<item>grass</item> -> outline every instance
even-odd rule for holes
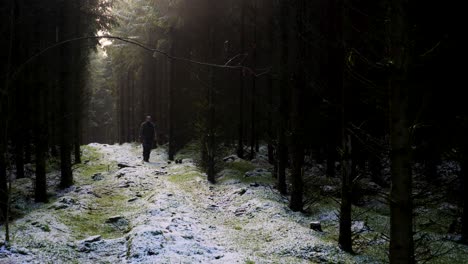
[[[114,165],[109,162],[100,162],[102,154],[100,154],[96,148],[89,146],[82,146],[82,160],[86,163],[78,164],[77,168],[79,173],[76,174],[75,179],[76,183],[81,185],[86,184],[90,184],[94,182],[91,177],[98,173],[104,173],[114,168]]]
[[[93,209],[91,210],[82,211],[76,214],[72,214],[65,212],[59,212],[58,215],[61,221],[72,229],[73,233],[78,234],[77,239],[83,239],[89,236],[96,235],[100,235],[104,238],[115,238],[120,236],[127,230],[121,230],[107,223],[105,223],[108,218],[123,212],[128,213],[129,209],[131,209],[127,202],[128,197],[120,194],[105,195],[93,201]]]
[[[173,183],[183,183],[188,182],[193,180],[197,177],[202,177],[202,174],[198,171],[194,170],[190,170],[188,171],[181,172],[179,173],[171,174],[168,178],[169,181]]]
[[[175,159],[189,159],[187,158],[193,159],[194,157],[198,157],[200,152],[200,147],[198,142],[194,141],[189,143],[175,155]]]
[[[98,160],[100,159],[102,155],[98,150],[97,148],[87,145],[81,147],[82,155],[82,161],[86,162]]]
[[[257,183],[274,184],[274,179],[270,173],[266,173],[260,176],[249,177],[245,177],[245,173],[253,170],[256,168],[251,162],[244,160],[235,160],[237,161],[228,162],[224,164],[224,169],[222,178],[219,179],[220,182],[224,182],[235,179],[242,183],[247,183],[245,184],[253,183]]]
[[[243,160],[235,160],[237,161],[229,162],[225,163],[224,169],[230,169],[236,171],[238,171],[241,176],[243,177],[243,175],[247,172],[252,170],[255,169],[255,166],[251,163],[247,161]]]
[[[113,168],[113,164],[102,161],[102,155],[97,148],[89,146],[82,146],[82,159],[84,163],[79,165],[75,178],[75,185],[85,185],[90,184],[95,185],[94,192],[102,195],[100,199],[96,197],[87,201],[92,208],[71,214],[65,211],[60,211],[57,213],[60,221],[69,227],[77,235],[77,239],[83,239],[89,236],[96,235],[100,235],[104,238],[115,238],[121,236],[125,231],[105,222],[110,217],[122,213],[128,213],[132,206],[127,203],[128,197],[123,194],[114,192],[105,186],[103,186],[104,182],[100,181],[96,182],[91,177],[97,173],[105,173]]]

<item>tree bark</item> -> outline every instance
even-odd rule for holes
[[[40,89],[34,89],[35,103],[34,107],[36,110],[34,117],[35,153],[35,202],[47,202],[46,166],[47,140],[47,133],[48,127],[47,122],[46,99],[48,94],[47,91],[50,87],[41,87],[49,84],[45,82],[40,82],[39,85]],[[40,80],[42,76],[47,76],[47,71],[40,71],[35,77]]]
[[[338,241],[341,249],[347,252],[353,252],[352,247],[352,234],[351,230],[352,220],[352,189],[354,174],[352,161],[351,157],[352,151],[352,146],[351,137],[344,132],[343,133],[342,175],[342,185],[341,196],[340,213],[339,224],[340,222],[339,231],[339,239]]]
[[[215,178],[215,154],[216,150],[215,139],[215,103],[214,99],[215,93],[214,88],[215,90],[214,70],[212,67],[210,70],[210,81],[208,89],[208,140],[207,144],[208,152],[208,179],[211,183],[215,183],[216,179]],[[215,50],[214,29],[211,25],[209,36],[211,59],[214,60],[215,58]]]
[[[4,152],[5,151],[4,144],[3,142],[0,142],[0,198],[1,222],[4,223],[6,219],[8,214],[7,211],[8,209],[9,195],[7,183],[7,179],[6,162]],[[2,132],[0,130],[0,137],[4,136]],[[1,130],[5,130],[2,127]]]
[[[290,147],[292,164],[291,173],[291,196],[289,206],[293,211],[301,211],[303,208],[303,180],[302,180],[304,157],[304,107],[305,85],[305,52],[305,44],[301,37],[301,36],[305,31],[304,20],[305,2],[300,0],[292,10],[295,13],[291,16],[296,18],[296,30],[295,35],[291,41],[293,49],[291,58],[295,58],[295,72],[293,75],[291,102],[291,129],[290,133],[291,141]]]
[[[397,1],[389,1],[389,41],[388,46],[389,55],[390,79],[388,84],[390,93],[390,116],[391,176],[392,184],[390,194],[390,263],[414,263],[413,221],[412,202],[412,180],[410,158],[410,138],[408,114],[409,96],[408,90],[409,88],[406,83],[407,77],[407,68],[409,63],[408,30],[409,25],[407,16],[408,0],[399,0]]]
[[[41,125],[37,130],[36,138],[36,158],[35,162],[36,166],[35,177],[36,177],[35,182],[35,202],[44,202],[44,203],[48,201],[47,194],[46,171],[46,159],[45,155],[47,146],[45,133],[44,129]]]
[[[24,120],[25,120],[25,116],[24,111],[25,105],[25,93],[24,95],[25,85],[23,84],[18,84],[16,93],[15,94],[16,113],[15,132],[13,136],[14,140],[15,151],[16,179],[24,178],[24,144],[23,139],[24,141],[25,135],[24,130],[27,125]]]
[[[462,238],[462,242],[466,244],[468,244],[468,162],[467,157],[464,157],[461,163],[461,171],[460,173],[461,175],[463,195],[463,204],[462,225],[462,233],[461,231]]]
[[[271,74],[268,79],[268,102],[267,131],[268,143],[267,147],[268,153],[268,159],[269,163],[273,165],[274,164],[276,163],[274,153],[274,146],[273,141],[274,143],[273,122],[273,91],[273,82]]]
[[[73,92],[74,97],[73,104],[73,138],[74,162],[76,164],[81,164],[81,148],[80,150],[81,142],[81,126],[82,104],[81,97],[82,93],[81,82],[81,76],[80,76],[82,65],[82,54],[80,48],[80,42],[72,44],[74,54],[73,59],[74,67],[78,68],[74,72],[74,79],[73,83],[74,87]],[[80,22],[81,17],[78,11],[76,19],[77,22],[75,26],[75,36],[81,36],[80,31]]]
[[[288,0],[281,0],[281,7],[280,24],[281,28],[281,41],[282,43],[280,63],[281,67],[280,95],[280,99],[278,111],[279,118],[278,135],[278,147],[277,145],[278,153],[278,160],[277,181],[278,189],[281,194],[287,194],[286,175],[286,170],[288,163],[288,150],[286,140],[286,130],[288,125],[289,95],[289,89],[288,85],[289,81],[289,71],[288,67],[289,55],[289,18],[290,20],[289,11],[290,8]]]
[[[244,158],[244,151],[243,147],[244,135],[244,108],[243,110],[244,104],[244,71],[240,71],[239,82],[239,108],[238,133],[237,152],[237,156],[242,159]],[[241,54],[244,55],[245,53],[245,18],[246,0],[242,0],[241,5],[241,17],[240,21],[241,25],[240,43],[241,49]]]
[[[391,167],[392,183],[390,197],[391,229],[390,246],[390,263],[414,263],[413,235],[412,224],[413,226],[412,213],[412,181],[410,159],[409,138],[410,140],[409,130],[409,126],[406,114],[408,102],[407,92],[401,83],[395,82],[391,82],[390,86],[392,91],[391,99],[391,117],[392,121],[391,136]]]
[[[60,149],[61,177],[60,188],[69,188],[73,183],[73,177],[71,167],[71,144],[72,136],[70,132],[70,99],[70,83],[71,79],[70,68],[68,57],[70,53],[70,45],[62,45],[60,48],[60,70],[61,68],[59,85],[60,123]],[[70,19],[68,16],[71,12],[70,3],[64,2],[59,4],[61,10],[58,25],[60,28],[60,36],[61,40],[65,40],[68,37],[64,34],[70,29]]]
[[[274,149],[274,141],[273,118],[273,90],[274,88],[273,75],[269,74],[267,78],[267,102],[268,106],[267,119],[267,132],[268,142],[267,140],[268,160],[271,165],[277,164],[276,163]],[[271,17],[268,23],[269,32],[268,36],[270,44],[269,45],[269,53],[274,55],[275,49],[275,45],[273,44],[275,40],[274,31],[275,33],[275,16],[273,15],[273,11],[276,7],[272,0],[268,2],[271,2],[269,7],[272,12]],[[270,62],[273,66],[274,60],[272,55]]]
[[[174,65],[175,61],[173,60],[168,63],[170,63],[170,67],[169,94],[168,102],[169,124],[169,140],[168,155],[169,160],[174,160],[175,151],[174,130],[174,99],[175,81],[175,69]],[[170,52],[171,56],[174,56],[175,43],[176,39],[175,38],[174,29],[170,28],[171,39],[171,43]]]
[[[24,135],[22,126],[21,126],[17,129],[17,133],[15,136],[15,155],[16,173],[16,177],[17,179],[26,177],[25,176],[24,169],[24,146],[23,141]],[[22,123],[22,120],[18,122]]]
[[[251,120],[250,151],[250,155],[249,159],[252,160],[255,158],[256,150],[257,135],[256,128],[256,98],[256,77],[252,76],[251,99]],[[257,19],[256,15],[257,11],[256,0],[253,0],[253,20],[254,18],[253,25],[253,32],[254,36],[253,36],[252,59],[252,68],[254,69],[256,68],[257,52],[256,48],[257,34]]]

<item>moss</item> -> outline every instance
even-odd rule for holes
[[[263,183],[270,184],[274,183],[274,179],[269,172],[262,175],[251,177],[245,177],[246,172],[254,170],[256,167],[251,163],[247,161],[243,160],[235,160],[237,161],[229,162],[224,164],[224,168],[225,170],[221,173],[222,175],[219,181],[222,182],[228,181],[234,179],[239,181],[243,183]]]
[[[168,180],[174,183],[181,183],[188,182],[195,179],[197,177],[201,177],[202,175],[199,171],[193,170],[189,170],[191,171],[187,171],[173,174],[168,177]]]
[[[51,230],[49,226],[50,225],[45,224],[41,226],[41,229],[45,232],[50,232]]]
[[[83,146],[82,149],[86,149],[86,151],[83,151],[83,155],[82,159],[89,162],[82,164],[77,165],[77,171],[80,172],[76,174],[75,179],[78,184],[89,184],[93,182],[91,178],[94,174],[99,173],[103,173],[111,170],[115,168],[115,164],[108,162],[102,163],[98,163],[101,155],[95,148],[88,146]]]
[[[82,178],[89,178],[95,174],[97,173],[101,173],[109,171],[110,169],[111,164],[98,164],[94,165],[84,166],[80,168],[80,173],[78,176]]]
[[[132,209],[126,202],[128,197],[122,195],[109,195],[95,200],[93,204],[97,209],[93,210],[83,211],[76,214],[72,214],[60,211],[59,216],[62,222],[71,228],[74,233],[78,235],[77,239],[82,239],[90,236],[99,234],[104,238],[115,238],[120,236],[128,230],[121,230],[112,225],[106,223],[106,220],[110,217],[123,212],[129,213],[127,212]]]
[[[236,161],[225,163],[225,168],[228,169],[234,170],[239,172],[239,174],[243,176],[245,173],[254,169],[255,169],[255,166],[251,163],[247,161],[243,160],[236,160]]]
[[[200,147],[198,143],[194,141],[189,143],[175,155],[175,159],[185,159],[192,158],[199,156],[200,151]]]
[[[83,146],[81,146],[82,155],[82,159],[84,162],[95,161],[100,159],[102,154],[99,152],[97,148],[87,145]]]
[[[247,259],[246,261],[245,259],[245,264],[255,264],[255,262],[249,259]]]
[[[439,264],[466,263],[466,257],[468,253],[468,247],[449,242],[446,242],[441,244],[437,243],[436,242],[432,249],[432,252],[441,254],[441,256],[434,258],[429,261],[430,263]],[[433,248],[437,246],[440,248]]]

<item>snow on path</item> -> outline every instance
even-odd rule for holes
[[[153,151],[150,163],[142,163],[139,150],[126,143],[123,147],[115,146],[91,145],[97,148],[109,159],[121,164],[127,164],[133,167],[122,168],[118,173],[125,173],[119,180],[126,182],[133,181],[141,186],[151,186],[149,192],[145,199],[139,199],[135,201],[141,209],[130,221],[133,228],[127,236],[127,248],[125,260],[129,263],[233,263],[242,261],[242,257],[237,254],[226,252],[223,248],[213,244],[202,230],[204,227],[194,214],[190,199],[173,184],[163,178],[167,176],[167,156],[161,148]]]
[[[89,144],[99,155],[98,161],[90,160],[88,164],[110,164],[107,171],[93,175],[94,181],[89,179],[77,180],[76,186],[59,194],[58,202],[30,213],[23,219],[18,220],[16,225],[25,235],[16,241],[19,250],[8,254],[11,263],[68,263],[354,263],[352,257],[341,252],[335,245],[320,238],[320,234],[308,228],[309,219],[300,213],[293,213],[287,207],[287,201],[267,185],[250,185],[236,180],[222,181],[215,185],[207,183],[206,178],[190,160],[184,160],[183,164],[168,164],[164,148],[153,150],[149,164],[141,161],[141,148],[131,144],[115,145]],[[77,223],[68,220],[85,221],[85,230],[73,228]],[[46,222],[51,230],[40,230]],[[128,166],[119,169],[116,164]]]

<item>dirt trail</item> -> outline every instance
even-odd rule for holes
[[[289,211],[285,200],[267,184],[262,183],[262,177],[270,177],[263,169],[252,170],[253,177],[247,181],[234,176],[240,174],[234,170],[223,171],[219,183],[214,185],[208,183],[204,174],[199,171],[190,159],[184,159],[182,164],[168,164],[164,149],[154,150],[149,163],[141,162],[141,148],[130,144],[120,145],[91,144],[84,149],[85,163],[75,174],[76,182],[75,186],[59,193],[56,200],[51,203],[30,208],[30,212],[13,223],[14,245],[11,250],[0,250],[4,257],[0,259],[0,263],[218,263],[354,263],[352,257],[341,252],[332,241],[325,241],[322,234],[308,229],[309,217]],[[50,183],[54,185],[54,176]],[[324,212],[325,217],[331,212]]]

